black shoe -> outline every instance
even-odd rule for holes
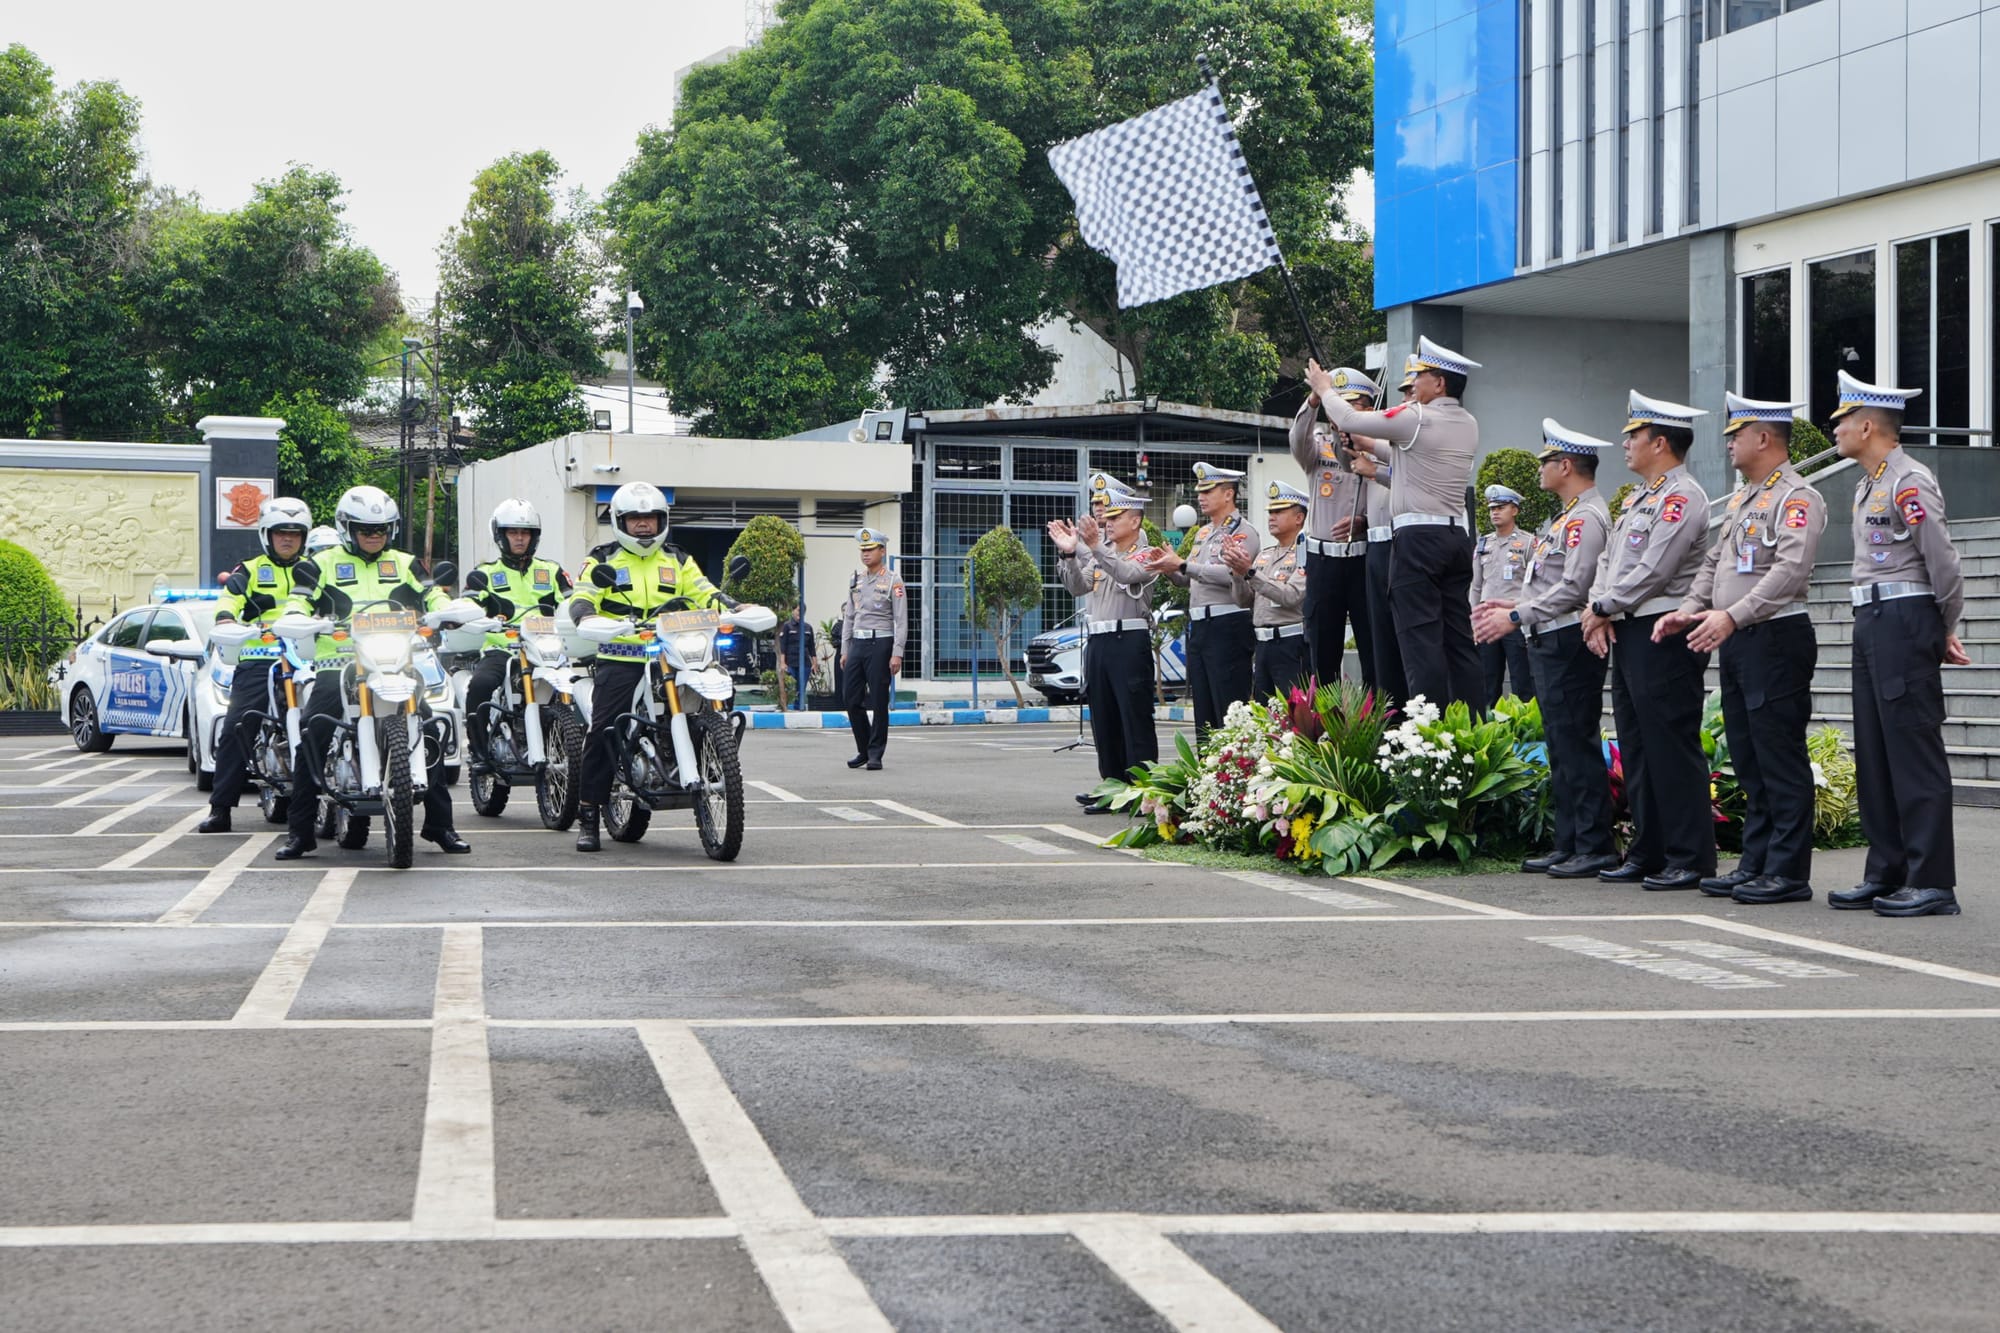
[[[1074,798],[1079,806],[1088,807],[1098,804],[1095,796],[1089,793],[1075,793]]]
[[[1636,862],[1624,861],[1614,868],[1601,871],[1598,875],[1599,880],[1608,883],[1638,883],[1652,873]]]
[[[1572,852],[1557,850],[1524,859],[1520,866],[1521,872],[1531,874],[1546,873],[1555,865],[1572,857]]]
[[[1874,882],[1864,882],[1848,890],[1830,892],[1826,900],[1831,910],[1869,910],[1878,898],[1901,893],[1901,889],[1896,886]]]
[[[1739,862],[1738,867],[1727,875],[1717,875],[1704,878],[1700,881],[1699,888],[1704,895],[1714,897],[1730,897],[1738,887],[1760,877],[1759,872],[1746,870]]]
[[[882,770],[883,766],[882,762],[878,759],[871,759],[866,762],[865,767],[866,771],[878,771]]]
[[[1775,875],[1761,875],[1735,888],[1732,896],[1734,902],[1745,905],[1769,905],[1794,902],[1811,901],[1814,892],[1808,882]]]
[[[317,844],[316,838],[309,834],[305,836],[289,836],[284,844],[275,854],[274,860],[287,861],[303,858],[316,850]]]
[[[1876,899],[1873,904],[1875,915],[1889,917],[1914,917],[1928,915],[1948,916],[1961,914],[1952,889],[1905,887],[1894,894]]]
[[[1118,812],[1110,804],[1093,803],[1083,807],[1081,813],[1088,815],[1094,815],[1113,814]]]
[[[858,754],[847,762],[847,766],[851,769],[857,769],[862,768],[867,761],[864,755]]]
[[[227,833],[231,831],[231,811],[227,808],[212,808],[211,813],[196,827],[195,832],[203,834],[214,833]]]
[[[574,847],[578,852],[595,853],[601,850],[599,827],[599,812],[596,806],[580,806],[578,813],[578,832]]]
[[[1696,889],[1703,877],[1699,871],[1689,868],[1674,869],[1670,868],[1654,874],[1645,876],[1641,882],[1642,888],[1648,891],[1662,891]]]
[[[469,854],[472,850],[471,845],[454,830],[447,828],[440,831],[424,831],[419,835],[424,839],[437,845],[445,852],[451,854]]]
[[[1621,863],[1615,854],[1601,854],[1582,854],[1574,855],[1548,868],[1546,874],[1553,878],[1568,879],[1601,878],[1603,872],[1617,868]]]

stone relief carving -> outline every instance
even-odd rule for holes
[[[172,587],[196,586],[198,578],[201,475],[195,473],[9,468],[0,470],[0,533],[37,555],[73,607],[80,597],[85,620],[149,599],[157,578],[164,575]]]

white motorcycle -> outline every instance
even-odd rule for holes
[[[216,627],[210,642],[217,660],[231,669],[267,669],[268,659],[241,660],[241,649],[254,638],[277,647],[279,665],[268,693],[266,709],[249,712],[240,725],[238,739],[243,748],[249,777],[258,786],[260,810],[269,824],[286,823],[293,777],[293,758],[298,752],[300,715],[316,678],[310,653],[302,653],[294,642],[257,626],[230,624]],[[217,717],[210,752],[218,751],[226,718]]]
[[[340,674],[342,708],[338,716],[315,719],[329,729],[323,770],[315,774],[324,798],[331,803],[331,830],[341,847],[353,850],[366,845],[371,818],[381,816],[390,867],[407,869],[413,859],[414,812],[428,786],[427,744],[444,748],[450,719],[433,716],[428,727],[419,709],[427,685],[414,657],[439,626],[450,622],[483,632],[501,626],[472,603],[461,601],[422,615],[385,600],[358,605],[347,630],[338,629],[332,621],[296,614],[281,616],[274,628],[280,636],[307,646],[320,635],[352,639],[355,652]],[[323,806],[321,828],[329,822]]]
[[[464,752],[473,769],[469,787],[475,813],[496,818],[505,809],[514,785],[534,784],[541,821],[551,830],[567,830],[575,822],[588,715],[579,696],[587,694],[580,671],[572,665],[554,616],[529,615],[518,626],[505,628],[508,662],[502,682],[484,705],[485,753],[475,753],[468,739]],[[459,654],[470,663],[451,672],[454,697],[461,717],[466,714],[466,694],[475,667],[484,650],[483,635],[466,648],[467,631],[449,631],[444,638],[447,654]]]

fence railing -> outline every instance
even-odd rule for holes
[[[45,711],[55,707],[55,695],[47,680],[48,669],[98,626],[95,621],[84,623],[65,617],[45,621],[0,625],[0,712]]]

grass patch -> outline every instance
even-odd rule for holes
[[[1149,859],[1229,871],[1255,871],[1313,879],[1325,878],[1321,871],[1265,854],[1250,854],[1217,850],[1189,844],[1156,844],[1140,850]],[[1357,872],[1365,876],[1401,880],[1440,879],[1518,873],[1519,859],[1476,855],[1464,865],[1452,860],[1399,861],[1381,870]]]
[[[1363,872],[1383,879],[1438,879],[1519,873],[1520,858],[1508,858],[1475,855],[1463,865],[1455,860],[1399,861],[1379,871]]]

